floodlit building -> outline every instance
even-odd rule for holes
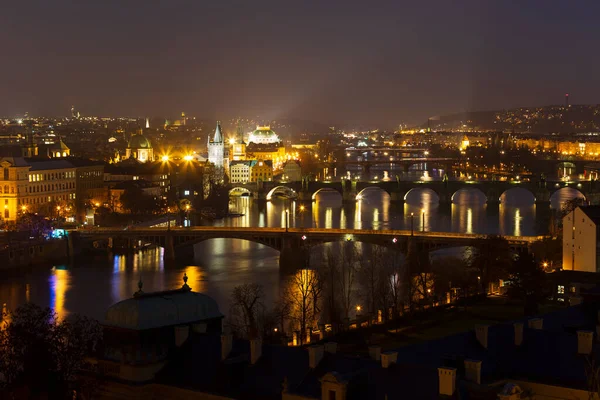
[[[258,160],[253,164],[251,165],[250,170],[250,182],[268,181],[272,181],[273,177],[273,164],[271,160]]]
[[[140,162],[144,163],[150,161],[154,161],[154,157],[153,148],[151,143],[143,134],[141,128],[137,134],[133,135],[129,141],[124,159],[134,159]]]
[[[258,162],[255,160],[246,160],[242,161],[232,161],[230,164],[230,183],[248,183],[250,180],[250,172],[253,165]]]
[[[273,165],[276,169],[280,168],[282,164],[286,159],[285,146],[276,133],[268,126],[257,126],[256,130],[249,134],[248,140],[248,144],[246,147],[246,155],[247,159],[266,160],[271,160]]]
[[[590,272],[598,272],[599,268],[598,258],[600,254],[598,250],[598,229],[600,226],[600,206],[586,206],[582,207],[578,207],[563,218],[563,259],[562,268],[565,270],[570,270]]]

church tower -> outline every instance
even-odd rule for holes
[[[209,162],[213,163],[217,168],[224,168],[224,141],[223,136],[221,130],[220,122],[217,122],[217,126],[212,141],[210,137],[208,139],[208,158]]]
[[[237,161],[242,160],[246,160],[246,144],[243,138],[243,131],[242,126],[238,123],[237,129],[237,133],[238,137],[232,147],[233,147],[231,154],[231,159]]]
[[[27,141],[22,147],[22,156],[27,158],[36,157],[38,156],[38,147],[33,138],[33,127],[30,125],[27,135]]]

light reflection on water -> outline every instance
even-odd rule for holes
[[[0,303],[6,302],[11,309],[29,300],[40,305],[53,307],[62,318],[70,312],[78,312],[103,320],[105,310],[112,304],[132,296],[141,277],[144,292],[171,289],[181,287],[183,272],[188,275],[188,285],[195,290],[205,292],[217,300],[223,313],[229,313],[229,298],[234,287],[244,283],[258,283],[264,286],[267,306],[276,298],[280,285],[277,251],[249,241],[229,239],[214,239],[195,245],[195,260],[186,264],[164,265],[162,249],[148,249],[126,256],[101,255],[80,260],[69,266],[38,267],[24,273],[5,276],[0,282]],[[454,205],[445,208],[439,205],[435,193],[427,190],[415,190],[410,192],[403,207],[391,204],[389,194],[371,189],[363,193],[362,200],[351,206],[343,206],[338,192],[321,191],[312,206],[301,211],[298,202],[277,199],[261,206],[246,197],[233,200],[233,207],[245,216],[217,221],[214,225],[229,226],[285,226],[285,210],[289,208],[289,227],[317,227],[379,229],[410,229],[411,219],[415,230],[427,230],[512,235],[532,235],[536,233],[536,213],[540,211],[533,203],[533,197],[516,189],[505,194],[499,207],[486,206],[484,193],[472,190],[457,192],[453,199]],[[560,207],[560,203],[579,193],[568,188],[560,191],[551,199],[553,209]]]

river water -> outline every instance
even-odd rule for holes
[[[267,306],[277,296],[281,279],[278,268],[278,251],[248,241],[229,239],[213,239],[196,245],[193,265],[165,264],[162,258],[162,249],[148,249],[129,256],[107,254],[85,259],[76,259],[72,264],[33,268],[27,271],[5,274],[0,280],[0,301],[12,309],[27,301],[54,308],[61,318],[71,313],[79,313],[103,320],[106,309],[112,304],[129,297],[137,290],[138,281],[142,279],[144,292],[181,287],[183,272],[189,277],[188,284],[196,291],[204,292],[216,299],[223,313],[228,314],[230,293],[236,285],[251,282],[259,283],[264,287]],[[285,210],[290,209],[289,226],[299,227],[379,229],[410,229],[412,220],[413,229],[417,230],[516,235],[531,235],[542,233],[548,226],[548,211],[536,210],[532,195],[523,190],[513,189],[506,193],[499,208],[487,209],[484,195],[477,191],[458,192],[450,209],[439,209],[435,193],[425,190],[409,192],[406,204],[400,207],[391,204],[387,194],[378,190],[364,192],[361,200],[353,207],[342,206],[340,194],[322,191],[311,209],[302,210],[294,201],[279,199],[260,207],[249,198],[236,198],[231,206],[245,216],[215,221],[215,226],[285,227]],[[553,195],[551,207],[557,210],[562,202],[580,193],[566,187]],[[547,217],[536,218],[536,213]]]

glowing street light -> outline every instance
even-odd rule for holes
[[[188,162],[193,160],[193,156],[189,154],[187,156],[186,154],[183,158],[185,161],[189,161]]]
[[[423,209],[421,210],[422,216],[422,232],[426,231],[425,230],[425,210]]]
[[[230,145],[231,145],[235,144],[236,140],[235,142],[235,138],[230,138],[229,141],[228,141]]]
[[[164,155],[161,157],[161,161],[163,162],[167,162],[169,161],[169,157],[168,155]]]
[[[359,305],[357,305],[356,308],[357,313],[361,311],[361,306]]]
[[[414,214],[415,213],[411,212],[411,236],[415,235],[414,234]]]

